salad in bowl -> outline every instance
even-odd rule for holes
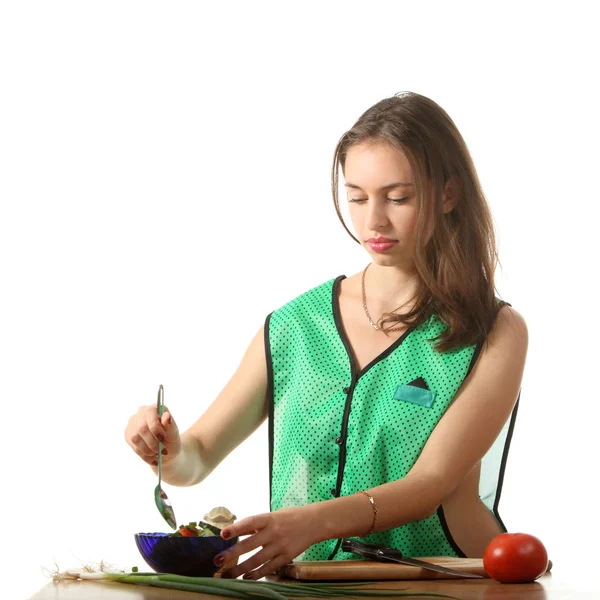
[[[181,525],[174,533],[141,533],[135,534],[136,545],[145,561],[155,572],[200,577],[211,577],[236,565],[237,559],[218,567],[213,563],[214,556],[237,543],[238,537],[226,540],[221,537],[221,530],[235,522],[236,516],[225,507],[217,506],[203,516],[202,520],[190,522],[186,525]]]

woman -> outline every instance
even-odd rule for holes
[[[200,482],[268,417],[271,478],[270,512],[245,518],[222,530],[223,537],[248,536],[216,559],[217,565],[261,547],[259,551],[229,571],[231,577],[260,578],[293,560],[356,559],[340,549],[341,537],[360,537],[369,543],[396,547],[409,556],[481,556],[490,539],[506,530],[497,511],[505,462],[517,408],[528,343],[527,326],[519,313],[495,296],[494,275],[497,259],[492,219],[467,147],[449,116],[434,101],[415,93],[402,93],[373,105],[340,140],[335,152],[332,182],[335,207],[345,229],[368,253],[372,261],[364,270],[349,277],[341,275],[308,291],[269,314],[252,341],[234,376],[206,412],[182,436],[167,409],[159,421],[154,405],[143,407],[130,419],[124,435],[129,445],[147,462],[156,467],[157,441],[164,441],[163,479],[173,485],[188,486]],[[359,239],[351,235],[341,217],[338,196],[338,167],[342,167],[352,223]]]

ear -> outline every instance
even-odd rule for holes
[[[448,179],[446,182],[443,193],[443,209],[444,213],[447,213],[454,209],[459,198],[461,187],[459,176],[455,176]]]

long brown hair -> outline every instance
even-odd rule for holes
[[[344,170],[348,149],[356,144],[383,142],[401,150],[408,158],[414,174],[418,213],[415,235],[414,259],[419,281],[413,309],[403,314],[385,313],[377,324],[386,332],[385,324],[419,325],[435,314],[448,327],[437,337],[435,349],[441,352],[487,340],[500,307],[495,293],[494,274],[499,261],[492,217],[471,156],[463,138],[449,115],[434,101],[417,93],[403,92],[380,101],[363,113],[350,130],[343,134],[335,150],[332,177],[333,198],[337,214],[345,229],[356,242],[360,243],[347,228],[340,211],[338,195],[338,169]],[[449,178],[456,178],[460,189],[455,207],[445,214],[442,208],[442,193]],[[428,224],[430,213],[433,222]]]

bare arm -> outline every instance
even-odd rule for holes
[[[261,327],[251,342],[236,372],[214,401],[199,419],[181,435],[182,449],[175,459],[163,464],[162,479],[173,486],[189,486],[197,484],[207,477],[222,460],[262,424],[268,415],[267,394],[267,371],[264,341],[264,326]],[[158,468],[152,467],[156,473]]]
[[[521,315],[511,307],[505,306],[500,311],[487,345],[482,351],[477,362],[432,433],[417,461],[406,477],[369,489],[378,507],[377,531],[383,531],[429,517],[489,450],[511,413],[517,400],[523,374],[528,344],[528,334],[525,322]],[[372,524],[373,512],[369,500],[362,493],[315,503],[304,507],[309,516],[326,525],[321,539],[325,539],[364,534]]]

